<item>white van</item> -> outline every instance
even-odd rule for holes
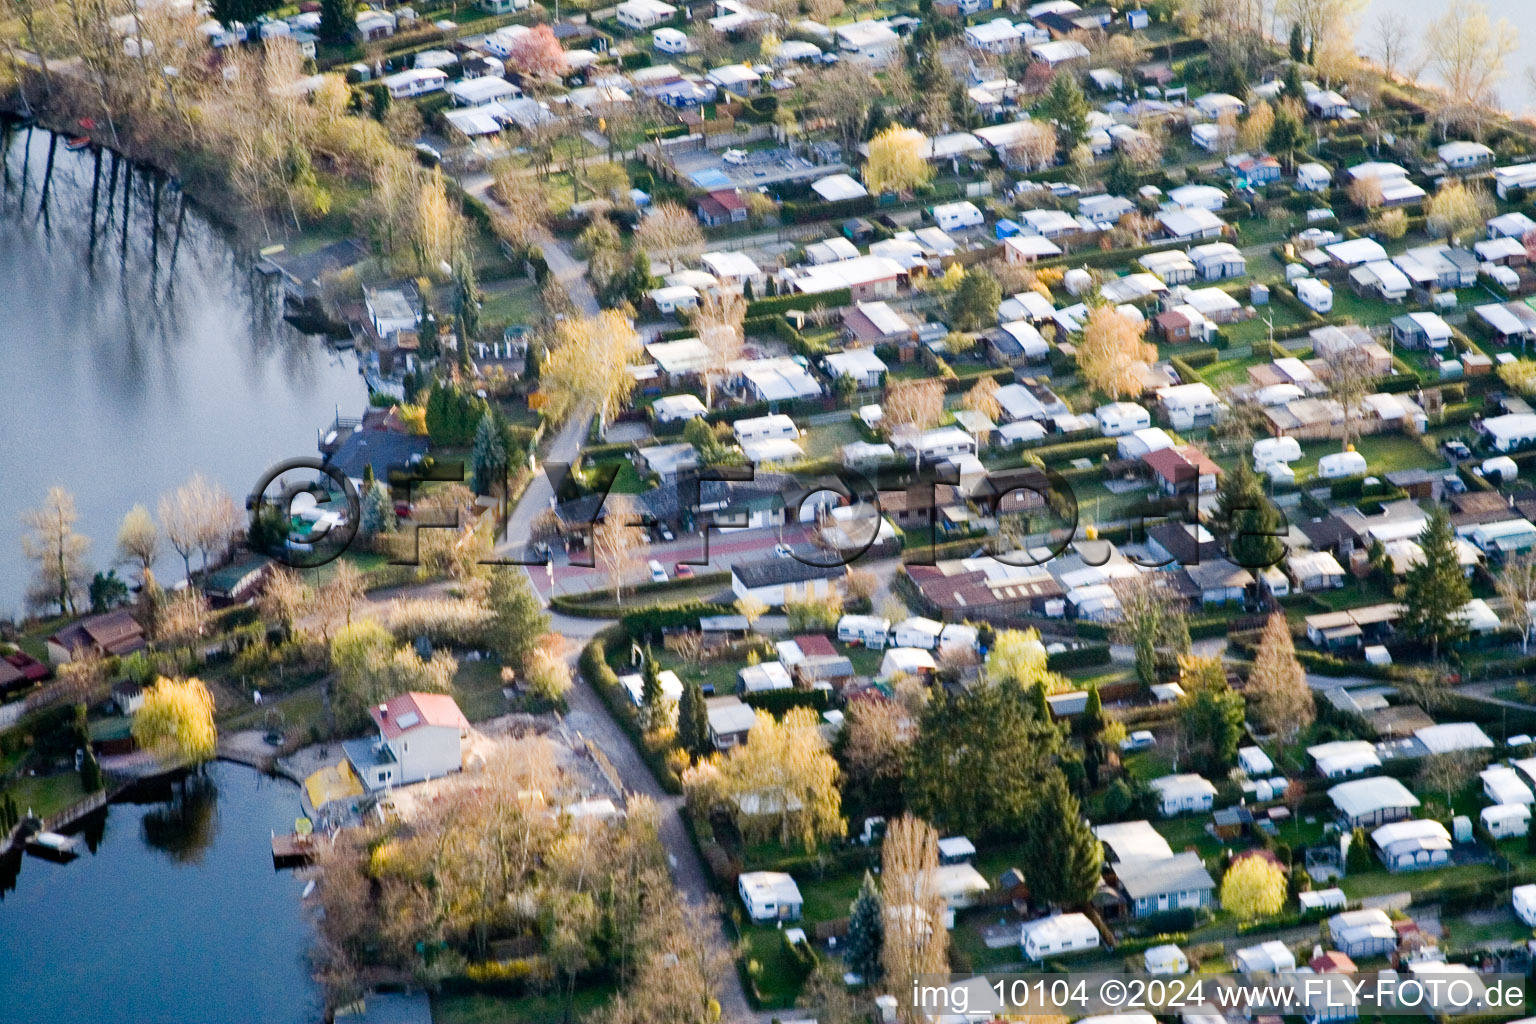
[[[664,568],[660,562],[656,560],[649,560],[648,565],[652,583],[664,583],[668,581],[668,576]]]
[[[1357,451],[1347,451],[1323,456],[1318,463],[1318,477],[1325,479],[1334,479],[1362,475],[1367,471],[1367,461],[1363,455]]]
[[[1255,441],[1252,447],[1252,454],[1254,461],[1255,472],[1264,473],[1274,464],[1287,464],[1301,458],[1302,453],[1299,443],[1294,437],[1284,436],[1280,437],[1265,438]]]

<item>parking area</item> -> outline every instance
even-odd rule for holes
[[[804,155],[794,155],[788,148],[775,147],[762,149],[699,150],[691,152],[674,152],[669,154],[678,173],[698,187],[708,190],[734,188],[753,189],[792,181],[811,181],[847,170],[841,162],[818,163]]]

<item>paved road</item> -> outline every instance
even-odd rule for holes
[[[658,806],[660,839],[668,856],[674,881],[683,897],[689,904],[702,904],[715,896],[682,818],[684,810],[682,797],[665,793],[627,735],[615,721],[589,682],[579,677],[567,697],[568,707],[567,724],[603,750],[613,764],[628,791],[651,799]],[[735,971],[730,969],[722,979],[719,995],[722,1006],[722,1019],[729,1024],[750,1024],[769,1021],[774,1014],[753,1012]],[[734,963],[734,950],[722,927],[715,933],[730,962]]]
[[[725,534],[711,533],[707,545],[707,564],[692,565],[694,574],[721,572],[736,564],[755,562],[772,557],[776,545],[782,541],[798,551],[806,551],[811,528],[803,524],[778,528],[764,528]],[[659,561],[669,576],[675,576],[677,563],[706,563],[705,540],[702,534],[686,534],[671,542],[648,544],[641,559]],[[571,564],[562,554],[557,560],[554,569],[554,593],[562,595],[578,594],[602,590],[611,586],[607,573],[601,568]],[[547,572],[534,567],[530,573],[535,589],[544,598],[551,590]],[[630,575],[632,582],[650,582],[650,573],[643,563]]]

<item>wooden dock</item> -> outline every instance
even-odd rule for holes
[[[271,842],[273,863],[275,869],[285,869],[303,866],[312,862],[314,853],[314,836],[295,833],[280,836],[274,833]]]

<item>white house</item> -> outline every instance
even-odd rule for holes
[[[1531,807],[1522,803],[1504,803],[1483,808],[1480,812],[1480,819],[1485,829],[1496,839],[1500,839],[1526,835],[1530,829]]]
[[[1207,93],[1197,98],[1192,105],[1195,113],[1207,120],[1217,120],[1220,115],[1229,111],[1239,115],[1244,111],[1245,105],[1239,98],[1226,93]]]
[[[1501,452],[1508,452],[1522,449],[1536,443],[1536,414],[1526,413],[1510,413],[1482,420],[1481,429],[1488,437],[1493,448]]]
[[[1453,141],[1442,144],[1437,150],[1438,159],[1450,170],[1463,170],[1492,164],[1495,154],[1491,148],[1479,142],[1467,141]]]
[[[633,31],[640,32],[646,31],[672,18],[678,9],[674,6],[657,0],[626,0],[615,7],[615,17],[619,24]]]
[[[1272,940],[1255,946],[1240,949],[1233,955],[1233,965],[1236,970],[1246,973],[1276,973],[1294,971],[1297,966],[1295,956],[1285,943],[1277,940]]]
[[[1023,34],[1017,26],[1006,18],[996,18],[989,22],[979,23],[966,28],[964,35],[965,44],[969,47],[987,53],[997,55],[1009,54],[1018,49],[1024,39]]]
[[[1320,774],[1326,778],[1338,778],[1362,773],[1381,767],[1381,762],[1373,743],[1361,740],[1347,740],[1330,742],[1309,747],[1307,752],[1313,759]]]
[[[465,107],[476,107],[484,104],[521,96],[521,90],[514,84],[502,78],[487,75],[482,77],[459,81],[446,86],[445,91],[451,95],[455,105]]]
[[[1536,884],[1526,884],[1514,888],[1511,893],[1512,905],[1514,912],[1523,922],[1532,927],[1536,927]]]
[[[1175,447],[1173,440],[1162,428],[1149,427],[1135,430],[1120,437],[1117,443],[1117,453],[1120,459],[1141,459],[1153,451]]]
[[[1379,856],[1389,871],[1416,870],[1448,864],[1452,843],[1450,835],[1440,821],[1416,819],[1393,822],[1379,827],[1370,834]]]
[[[834,31],[837,39],[839,50],[851,60],[876,66],[883,66],[897,55],[901,47],[901,37],[885,23],[867,19],[835,27]]]
[[[358,778],[369,791],[413,783],[459,771],[463,768],[463,741],[467,738],[470,725],[450,695],[408,692],[368,709],[378,731],[377,737],[343,741],[343,749]]]
[[[886,365],[872,349],[858,348],[830,354],[823,359],[823,365],[829,375],[835,378],[851,378],[859,388],[872,388],[879,387],[888,369]]]
[[[1131,434],[1151,427],[1150,412],[1143,406],[1129,402],[1114,402],[1099,407],[1094,411],[1102,434],[1107,437],[1114,437]]]
[[[803,899],[794,879],[786,873],[766,871],[744,872],[738,876],[738,891],[751,919],[755,922],[788,921],[799,920],[803,909]]]
[[[409,98],[444,89],[449,80],[447,74],[440,69],[430,68],[428,69],[409,69],[386,77],[381,81],[393,99]]]
[[[1041,961],[1050,957],[1097,948],[1100,944],[1100,934],[1092,922],[1080,912],[1043,918],[1025,923],[1021,926],[1020,945],[1025,956],[1032,961]]]
[[[1160,808],[1163,815],[1169,817],[1188,812],[1210,811],[1217,789],[1211,782],[1196,774],[1177,774],[1151,780],[1150,786],[1158,792]]]
[[[1385,912],[1377,907],[1340,913],[1328,919],[1328,930],[1333,943],[1338,950],[1355,959],[1386,954],[1396,949],[1398,937],[1391,920]]]
[[[913,617],[896,624],[893,636],[893,643],[898,647],[908,647],[932,650],[937,646],[944,625],[936,620],[923,617]]]
[[[697,396],[690,394],[679,394],[657,399],[652,405],[652,411],[658,423],[673,423],[704,416],[708,410]]]
[[[769,439],[796,439],[801,435],[792,418],[783,414],[771,414],[738,420],[733,424],[733,433],[738,443]]]
[[[1214,238],[1219,237],[1226,225],[1216,214],[1204,209],[1195,208],[1158,211],[1155,219],[1159,222],[1166,237],[1178,241]]]
[[[1296,180],[1297,188],[1303,191],[1318,192],[1328,189],[1332,180],[1332,175],[1324,165],[1316,163],[1303,163],[1296,168]]]
[[[1198,270],[1202,278],[1209,281],[1241,276],[1246,273],[1246,259],[1235,245],[1225,242],[1215,242],[1193,247],[1189,250],[1188,257]]]
[[[1221,409],[1221,400],[1204,381],[1161,388],[1157,392],[1158,400],[1175,431],[1190,429],[1198,422],[1215,418]]]
[[[692,310],[697,308],[700,298],[698,290],[691,286],[682,285],[680,286],[666,286],[652,290],[647,294],[661,314],[668,315],[673,314],[681,310]]]
[[[963,200],[934,206],[932,210],[934,220],[938,227],[947,232],[974,227],[981,227],[984,223],[984,214],[973,202]]]
[[[731,569],[732,592],[740,599],[755,598],[771,608],[778,608],[789,602],[800,602],[824,599],[837,589],[839,580],[846,576],[845,568],[809,564],[793,557],[775,557],[758,562],[733,565]]]
[[[1495,765],[1484,770],[1479,774],[1483,782],[1484,793],[1493,804],[1516,804],[1529,805],[1536,802],[1531,789],[1522,781],[1518,772],[1507,765]]]
[[[1421,803],[1399,780],[1389,776],[1380,776],[1349,781],[1330,788],[1328,794],[1342,819],[1352,828],[1378,825],[1407,818]]]

